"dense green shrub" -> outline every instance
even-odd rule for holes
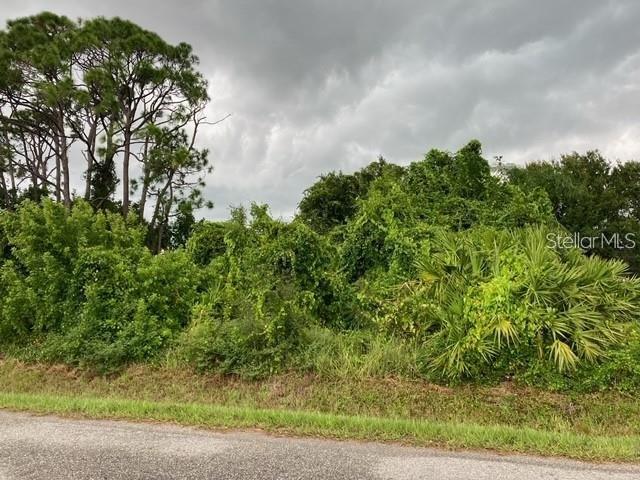
[[[301,223],[288,224],[271,218],[264,206],[253,205],[249,219],[242,208],[234,211],[232,220],[228,223],[224,251],[208,264],[206,276],[210,285],[194,309],[194,320],[181,341],[181,354],[201,368],[216,368],[222,371],[252,375],[272,372],[282,367],[290,353],[294,352],[300,341],[300,330],[322,311],[322,305],[327,296],[325,291],[328,287],[322,273],[332,265],[328,247],[320,236]]]
[[[136,266],[115,257],[109,252],[96,250],[91,252],[84,252],[76,270],[78,277],[82,279],[87,273],[93,277],[82,282],[83,298],[77,312],[61,330],[61,336],[47,348],[47,353],[53,357],[76,363],[85,363],[102,368],[113,368],[124,363],[152,358],[162,351],[189,322],[192,307],[199,295],[199,272],[182,251],[164,253],[154,257],[148,251]]]
[[[393,268],[401,271],[411,267],[416,248],[415,234],[418,224],[416,208],[410,196],[396,183],[387,179],[382,179],[372,187],[367,197],[361,201],[357,214],[344,230],[340,254],[341,265],[350,280],[356,280],[372,269],[380,269],[384,271]]]
[[[553,222],[552,206],[545,192],[540,187],[532,187],[524,190],[515,185],[507,183],[501,176],[490,174],[490,165],[481,155],[480,143],[473,141],[454,154],[437,150],[430,151],[422,161],[412,163],[407,169],[401,184],[409,196],[419,218],[433,225],[437,225],[456,230],[463,230],[478,225],[487,225],[503,228],[510,228],[528,225]]]
[[[81,261],[86,250],[101,248],[107,250],[112,259],[136,263],[145,250],[141,248],[143,235],[140,230],[127,226],[121,216],[109,214],[95,214],[87,204],[80,203],[69,213],[59,204],[47,200],[40,206],[31,202],[25,203],[16,214],[12,214],[6,221],[8,240],[11,246],[11,260],[4,266],[14,272],[5,276],[5,299],[10,302],[14,295],[32,298],[32,302],[22,303],[23,316],[29,316],[33,332],[47,332],[61,327],[66,320],[77,314],[83,293],[82,286],[76,279],[74,270],[77,262]],[[16,320],[4,317],[2,321],[11,322]]]
[[[400,166],[388,163],[381,157],[377,161],[352,174],[345,174],[341,172],[334,172],[321,176],[319,180],[306,190],[299,204],[299,219],[319,233],[326,233],[334,228],[345,224],[351,219],[358,209],[358,201],[366,197],[371,186],[377,179],[384,177],[390,177],[397,180],[403,175],[404,169]]]
[[[513,374],[525,369],[532,360],[549,361],[560,372],[572,370],[581,362],[593,362],[606,356],[608,351],[622,343],[624,328],[638,321],[640,314],[636,308],[640,292],[640,280],[626,276],[626,267],[623,263],[586,257],[576,250],[552,249],[547,235],[554,232],[540,228],[528,228],[512,232],[491,230],[485,228],[461,233],[442,233],[423,248],[423,254],[418,259],[418,278],[402,286],[405,295],[397,295],[387,306],[382,319],[388,329],[423,339],[432,356],[432,367],[451,377],[487,375],[489,370],[501,369],[504,374]]]
[[[613,388],[620,391],[632,393],[640,391],[640,330],[637,325],[625,331],[624,342],[607,352],[607,360],[595,365],[579,369],[570,381],[565,381],[561,387],[584,391],[605,390]]]
[[[248,292],[237,290],[232,284],[218,285],[208,292],[203,301],[194,308],[192,323],[181,339],[178,354],[201,369],[215,369],[224,373],[232,373],[251,376],[273,373],[282,368],[288,358],[298,348],[301,338],[300,333],[302,328],[308,321],[307,314],[295,297],[295,291],[283,284],[260,289],[255,288]]]
[[[200,273],[183,251],[167,252],[153,257],[147,251],[136,266],[116,257],[109,251],[84,251],[75,271],[79,279],[88,274],[92,277],[82,282],[83,298],[76,316],[70,317],[70,322],[62,331],[66,339],[61,345],[52,345],[50,351],[54,357],[60,356],[70,361],[112,368],[124,363],[152,358],[162,351],[189,322],[193,305],[199,297]]]
[[[226,222],[213,222],[203,221],[195,226],[194,230],[187,242],[186,248],[192,259],[196,264],[204,266],[208,265],[214,258],[224,254],[226,250],[225,237],[229,229],[229,224]]]
[[[526,370],[518,376],[518,380],[525,384],[547,389],[580,393],[587,393],[596,391],[615,390],[626,393],[637,393],[640,389],[640,329],[637,323],[624,328],[624,341],[608,349],[606,356],[602,361],[593,363],[581,362],[574,371],[567,373],[558,372],[551,363],[538,359],[532,359]]]
[[[117,214],[94,213],[88,204],[79,201],[70,212],[61,205],[46,200],[41,206],[27,202],[7,222],[8,240],[12,247],[12,258],[1,267],[0,329],[5,341],[12,336],[22,339],[27,336],[43,337],[43,356],[75,363],[84,363],[107,369],[129,361],[146,359],[155,356],[190,319],[190,312],[196,298],[200,273],[184,252],[179,251],[153,256],[145,246],[143,230],[133,225],[129,225]]]

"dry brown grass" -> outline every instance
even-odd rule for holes
[[[508,382],[495,387],[465,386],[450,388],[419,381],[394,378],[331,379],[314,375],[289,373],[258,381],[250,381],[234,377],[198,373],[187,369],[142,365],[131,366],[117,375],[101,376],[60,365],[27,364],[13,359],[0,360],[0,392],[57,395],[73,395],[154,401],[208,404],[254,408],[310,411],[344,415],[363,415],[380,417],[473,423],[483,425],[508,425],[562,432],[572,432],[599,435],[640,435],[640,402],[634,398],[614,393],[605,393],[576,396],[524,388]]]

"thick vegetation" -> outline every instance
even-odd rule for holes
[[[333,174],[322,177],[304,196],[299,217],[289,223],[271,218],[265,205],[235,210],[226,222],[199,222],[183,246],[154,255],[145,243],[145,227],[135,216],[101,211],[77,198],[70,209],[50,199],[24,201],[16,210],[0,212],[0,239],[4,251],[0,265],[0,333],[5,350],[23,356],[108,370],[130,363],[169,357],[204,370],[255,376],[291,369],[330,375],[399,375],[441,381],[498,381],[507,377],[546,386],[595,389],[612,387],[634,390],[640,383],[638,327],[640,284],[623,261],[590,256],[550,240],[569,234],[556,219],[548,193],[538,188],[523,189],[503,175],[492,174],[475,140],[454,154],[435,150],[405,168],[378,161],[353,175]],[[317,197],[345,194],[345,188],[325,188],[337,181],[359,185],[347,198],[323,202]],[[345,201],[349,208],[327,208]]]
[[[194,209],[204,205],[201,176],[208,168],[206,151],[195,146],[208,91],[189,45],[169,45],[153,33],[118,18],[75,22],[49,13],[10,22],[0,36],[0,347],[3,352],[33,359],[64,362],[109,372],[131,362],[167,359],[222,373],[261,376],[290,369],[330,375],[397,375],[446,382],[516,380],[552,387],[637,389],[640,385],[640,283],[633,275],[640,264],[634,236],[640,232],[640,169],[635,161],[613,167],[596,152],[563,156],[559,162],[536,163],[520,168],[491,168],[475,139],[454,153],[434,149],[405,168],[380,159],[355,173],[330,172],[307,190],[291,223],[272,218],[265,205],[234,209],[226,222],[195,222]],[[575,234],[602,237],[579,250],[563,241]],[[69,179],[83,176],[86,182],[82,196],[71,191]],[[74,155],[86,159],[82,172],[70,172],[83,162],[69,162]]]

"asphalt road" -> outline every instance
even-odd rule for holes
[[[417,479],[460,480],[540,479],[585,480],[636,480],[640,478],[640,467],[588,464],[568,461],[478,453],[460,453],[378,444],[274,437],[259,433],[219,433],[167,425],[140,424],[110,421],[73,420],[0,411],[0,480],[47,479],[285,479],[364,479],[413,480]]]

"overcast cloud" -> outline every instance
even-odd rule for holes
[[[73,17],[116,16],[130,19],[174,42],[187,41],[201,58],[201,69],[210,81],[212,101],[209,116],[212,120],[230,113],[230,118],[201,135],[201,144],[208,147],[215,169],[208,180],[207,193],[217,206],[208,217],[225,218],[229,206],[254,200],[269,203],[275,215],[291,216],[303,191],[321,173],[336,169],[353,171],[381,155],[401,165],[420,158],[431,146],[455,151],[473,137],[482,141],[486,156],[503,155],[504,161],[517,163],[553,157],[568,151],[598,148],[612,159],[640,159],[640,1],[455,1],[441,2],[388,0],[254,1],[129,1],[115,0],[53,1],[3,0],[0,21],[48,10]]]

